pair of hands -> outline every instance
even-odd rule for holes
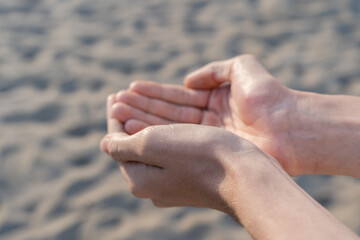
[[[275,162],[272,158],[261,152],[261,150],[275,157],[289,174],[296,175],[302,172],[293,156],[291,142],[289,138],[290,118],[294,104],[290,90],[277,82],[253,56],[247,55],[224,61],[212,63],[188,75],[185,80],[185,87],[147,82],[134,82],[129,89],[110,96],[107,101],[107,116],[109,135],[101,142],[101,149],[117,161],[132,193],[137,197],[150,198],[157,207],[181,206],[190,206],[214,208],[232,215],[231,210],[227,207],[231,201],[231,186],[235,185],[233,178],[243,168],[256,158],[260,158]],[[235,159],[228,155],[235,154],[240,157]]]
[[[254,57],[246,55],[225,61],[212,63],[185,77],[185,87],[147,82],[135,82],[126,90],[109,96],[107,102],[107,111],[108,135],[101,141],[101,149],[112,157],[118,163],[132,194],[138,197],[151,199],[156,207],[188,206],[212,208],[226,213],[242,223],[251,235],[258,239],[359,239],[352,232],[334,218],[299,187],[293,181],[289,176],[315,173],[360,176],[359,165],[360,150],[357,145],[360,140],[360,98],[345,96],[329,96],[295,91],[287,88],[276,81]]]

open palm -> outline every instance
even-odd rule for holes
[[[264,151],[273,156],[291,173],[291,161],[292,157],[291,150],[282,150],[284,145],[289,143],[288,133],[290,125],[291,112],[293,108],[291,98],[290,90],[276,81],[253,56],[242,56],[225,61],[212,63],[196,71],[185,78],[185,87],[167,84],[162,84],[150,82],[134,82],[128,89],[117,94],[111,110],[111,116],[124,124],[124,129],[130,134],[136,133],[148,126],[178,123],[186,123],[207,125],[221,127],[251,141]]]

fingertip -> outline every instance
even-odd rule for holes
[[[109,154],[109,150],[108,148],[109,142],[111,137],[108,135],[106,136],[102,139],[100,143],[100,147],[101,151],[107,154]]]
[[[138,81],[133,81],[135,82],[130,83],[129,88],[130,89],[132,90],[133,89],[137,87],[138,83]]]
[[[107,102],[110,104],[114,102],[116,95],[117,94],[110,94],[107,98]]]
[[[113,93],[111,94],[107,97],[107,100],[110,101],[114,98],[115,94]]]
[[[118,93],[116,93],[115,97],[116,101],[122,100],[121,99],[121,98],[124,94],[126,91],[124,90],[119,91]]]
[[[135,91],[139,89],[141,89],[141,87],[145,84],[143,83],[147,83],[145,81],[137,80],[133,82],[129,85],[129,89]]]

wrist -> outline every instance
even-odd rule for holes
[[[289,133],[296,164],[300,174],[333,174],[355,176],[359,176],[359,170],[360,164],[359,160],[360,155],[360,151],[356,144],[360,139],[360,115],[358,109],[352,109],[356,102],[360,104],[359,99],[351,96],[328,95],[297,91],[293,91],[296,100],[296,105],[294,113],[292,116],[291,125]]]
[[[226,160],[226,166],[224,167],[226,172],[226,177],[218,189],[224,203],[221,205],[227,207],[220,210],[233,217],[236,221],[240,222],[242,210],[241,207],[246,207],[246,205],[240,203],[241,198],[238,197],[248,192],[258,188],[266,178],[274,176],[271,174],[277,169],[285,172],[277,161],[253,145],[253,149],[246,151],[226,151],[221,154]]]
[[[291,155],[292,157],[291,162],[296,176],[306,174],[311,174],[315,173],[314,159],[317,158],[317,153],[312,149],[317,149],[321,136],[320,129],[316,128],[318,115],[315,111],[319,108],[314,106],[317,104],[316,97],[312,93],[292,90],[290,90],[293,100],[293,105],[291,110],[289,110],[289,126],[287,134],[289,143],[291,147]]]

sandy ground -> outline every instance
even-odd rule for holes
[[[217,240],[250,239],[247,233],[226,216],[215,211],[189,208],[157,209],[148,201],[136,199],[130,195],[116,165],[98,150],[98,142],[105,133],[105,99],[108,94],[127,87],[131,81],[140,79],[181,84],[183,76],[190,71],[211,61],[229,58],[241,53],[252,53],[259,57],[278,79],[292,88],[319,92],[360,95],[360,0],[319,0],[303,1],[281,0],[221,0],[215,1],[125,0],[0,0],[0,239],[66,239],[177,240],[200,239]],[[360,180],[343,177],[306,176],[296,179],[301,186],[354,231],[360,234]]]

